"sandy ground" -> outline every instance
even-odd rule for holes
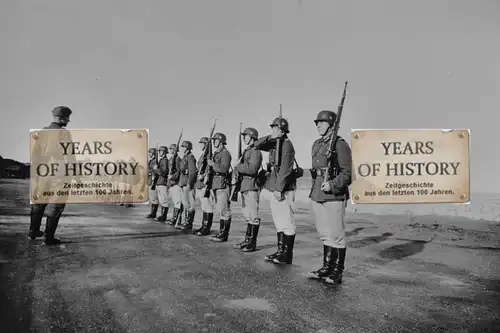
[[[234,218],[230,242],[216,245],[203,238],[180,232],[168,226],[143,219],[149,208],[145,205],[128,208],[111,205],[72,205],[67,207],[57,234],[66,242],[57,247],[46,247],[39,241],[29,241],[25,235],[29,224],[26,181],[0,179],[0,324],[13,332],[360,332],[500,332],[500,230],[498,222],[453,216],[402,214],[383,215],[350,211],[348,215],[348,252],[344,284],[336,289],[306,279],[306,273],[321,264],[321,250],[306,201],[296,203],[298,233],[294,264],[284,268],[262,261],[263,256],[274,249],[275,236],[266,201],[262,202],[261,212],[263,223],[259,237],[259,251],[245,255],[232,249],[232,243],[240,239],[245,228],[237,205],[233,208]]]

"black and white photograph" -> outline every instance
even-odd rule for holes
[[[500,156],[497,137],[500,117],[500,0],[91,0],[1,0],[0,9],[0,331],[7,333],[294,333],[500,333]]]

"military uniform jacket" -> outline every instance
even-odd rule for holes
[[[230,168],[232,157],[228,150],[224,146],[223,148],[215,152],[212,159],[215,163],[212,168],[214,173],[212,184],[212,190],[224,189],[229,188],[231,182],[230,175]]]
[[[172,174],[172,178],[169,180],[167,185],[169,186],[173,186],[178,184],[180,177],[180,165],[181,159],[176,153],[174,169]],[[173,158],[170,158],[168,162],[170,167],[172,166],[171,163],[173,163]]]
[[[241,185],[240,192],[244,192],[254,190],[259,190],[258,177],[259,170],[261,166],[262,162],[262,153],[253,146],[252,146],[243,151],[242,162],[235,167],[235,171],[241,176]]]
[[[153,169],[153,167],[156,163],[156,159],[155,158],[148,160],[148,186],[151,186],[152,184],[152,180],[153,176],[155,173]]]
[[[312,148],[312,167],[311,172],[312,178],[312,188],[309,196],[313,201],[317,202],[340,201],[347,200],[349,195],[349,187],[351,183],[351,166],[352,160],[351,149],[345,140],[338,136],[335,146],[335,152],[332,156],[333,162],[338,171],[334,178],[329,181],[331,191],[326,193],[321,190],[321,186],[325,176],[325,172],[329,162],[327,158],[327,153],[330,146],[331,138],[330,134],[314,141]]]
[[[55,173],[56,177],[40,177],[36,175],[36,171],[32,172],[32,177],[37,180],[33,183],[33,193],[39,193],[47,191],[64,189],[63,184],[67,182],[65,167],[65,164],[77,163],[76,158],[74,154],[63,155],[63,149],[60,143],[63,142],[72,142],[71,133],[60,124],[52,121],[52,123],[42,129],[45,130],[59,130],[57,135],[52,134],[45,136],[41,132],[40,137],[44,136],[44,140],[36,140],[33,149],[32,153],[36,158],[37,162],[47,164],[52,163],[56,163],[60,164],[58,172]],[[59,196],[58,199],[59,203],[64,203],[67,197],[63,196]],[[77,182],[81,181],[79,176],[74,176],[70,173],[71,178]],[[32,164],[31,168],[36,170]]]
[[[278,162],[276,159],[276,147],[278,140],[274,138],[273,140],[270,135],[260,138],[254,145],[256,149],[269,152],[269,162],[271,166],[271,169],[264,187],[271,192],[277,191],[280,192],[295,190],[296,186],[296,180],[293,176],[293,168],[295,157],[295,151],[292,143],[287,136],[283,136],[279,139],[280,145],[280,157]]]
[[[159,177],[156,185],[165,186],[167,186],[168,179],[167,179],[169,171],[169,162],[167,157],[165,156],[160,159],[158,163],[158,167],[156,171],[156,173]]]
[[[180,175],[179,186],[183,187],[188,186],[193,190],[196,182],[197,175],[196,160],[193,154],[190,152],[183,157],[180,162]]]
[[[204,159],[204,153],[203,151],[198,160],[197,159],[197,164],[198,176],[200,176],[205,177],[207,168],[206,167],[206,156]],[[201,180],[197,179],[195,186],[196,189],[202,189],[206,186],[204,182],[204,179]]]

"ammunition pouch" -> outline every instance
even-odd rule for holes
[[[261,169],[258,174],[257,177],[257,185],[260,187],[264,187],[266,182],[268,178],[268,174],[269,174],[267,170],[263,169]]]
[[[296,160],[297,159],[294,159],[295,167],[292,171],[292,176],[294,179],[298,179],[302,177],[304,173],[303,169],[299,166]]]

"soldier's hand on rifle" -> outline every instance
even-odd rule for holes
[[[198,174],[197,179],[201,181],[205,178],[204,175],[199,175]]]
[[[173,176],[172,175],[168,175],[167,179],[170,180],[171,180]]]
[[[329,182],[323,182],[321,186],[321,190],[324,192],[329,192],[331,191],[331,187]]]
[[[207,160],[208,167],[209,166],[211,167],[215,165],[215,162],[212,160]]]
[[[153,164],[152,169],[153,171],[157,171],[158,169],[158,165],[157,164]]]
[[[274,191],[273,194],[277,201],[281,201],[285,199],[284,198],[283,193],[278,191]]]

